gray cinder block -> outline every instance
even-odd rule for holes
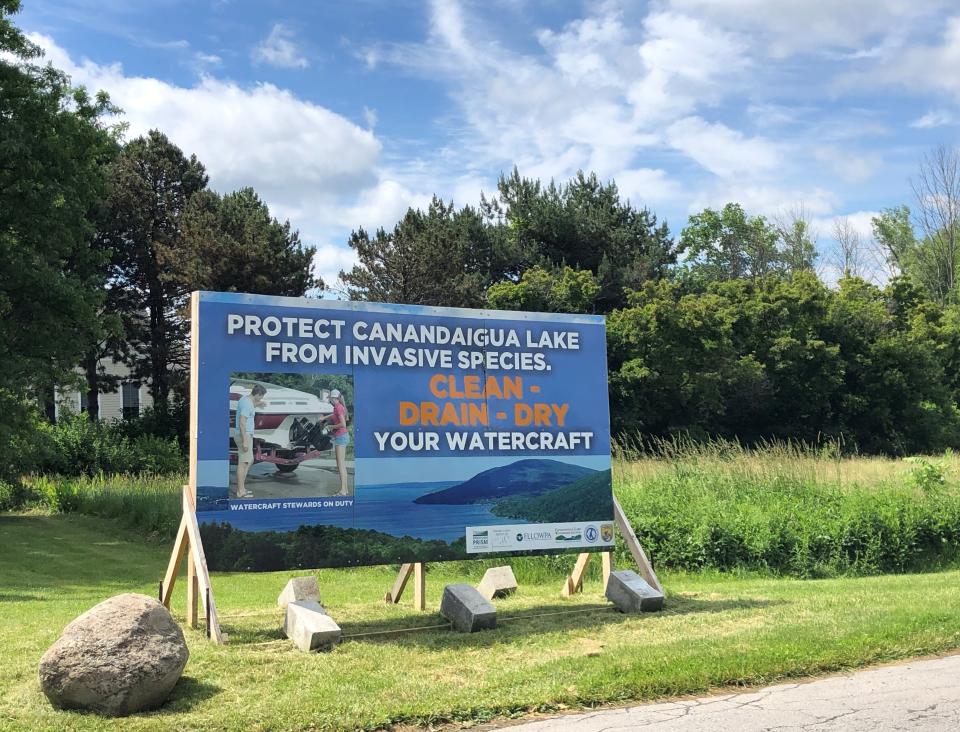
[[[451,622],[456,631],[470,633],[496,627],[496,609],[471,585],[463,583],[459,584],[447,585],[444,589],[440,610],[442,616]]]
[[[517,583],[513,572],[511,566],[507,565],[488,569],[477,588],[480,594],[488,600],[505,597],[513,593],[517,588]]]
[[[319,603],[320,601],[319,587],[315,576],[304,576],[294,578],[289,581],[278,597],[277,603],[279,607],[284,608],[291,602],[298,601],[311,601]]]
[[[323,607],[317,601],[291,601],[287,606],[283,630],[284,634],[302,651],[328,650],[338,642],[341,636],[341,630],[334,620],[327,615]]]
[[[606,596],[621,612],[630,613],[657,611],[663,609],[664,595],[651,586],[633,570],[619,570],[611,573],[606,590]]]

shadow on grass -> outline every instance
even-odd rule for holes
[[[452,632],[447,621],[437,612],[355,621],[343,620],[332,613],[343,631],[343,640],[362,643],[437,646],[457,645],[482,647],[508,639],[632,622],[638,620],[654,620],[659,617],[693,614],[756,610],[786,604],[783,600],[753,599],[749,598],[709,599],[676,596],[668,598],[663,611],[639,615],[619,613],[610,603],[580,603],[576,604],[550,603],[518,610],[499,608],[497,630],[491,633],[461,634]],[[275,624],[232,623],[223,627],[233,643],[240,645],[284,640],[279,618]]]
[[[704,599],[679,595],[669,597],[666,602],[662,613],[666,615],[681,615],[699,613],[715,613],[739,610],[749,610],[767,608],[787,604],[785,600],[754,599],[748,598]]]
[[[24,594],[0,592],[0,602],[28,602],[44,600],[45,599],[43,595],[38,593]]]
[[[157,709],[137,715],[139,717],[159,717],[172,714],[177,714],[192,710],[196,705],[213,697],[222,691],[221,687],[197,679],[189,676],[182,676],[177,683],[166,702]]]
[[[31,595],[37,586],[75,592],[93,585],[107,589],[140,586],[159,577],[162,571],[162,554],[157,553],[156,548],[143,542],[142,538],[117,527],[114,522],[77,515],[28,515],[0,514],[0,549],[9,560],[0,560],[0,574],[4,574],[4,591],[23,600],[48,600],[49,591],[42,596]],[[109,540],[90,541],[92,531],[102,531],[108,526],[113,535]]]

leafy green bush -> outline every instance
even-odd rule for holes
[[[910,473],[916,486],[925,492],[931,491],[943,486],[946,482],[946,466],[940,462],[934,462],[922,457],[909,457],[904,460],[914,466]]]
[[[5,511],[13,509],[18,505],[15,487],[11,482],[0,479],[0,511]]]
[[[47,508],[53,512],[64,513],[73,512],[79,510],[80,504],[77,486],[69,479],[58,476],[38,476],[28,481],[28,485],[32,494]]]
[[[185,452],[188,444],[188,406],[186,402],[176,402],[168,404],[158,404],[147,408],[138,416],[134,418],[125,418],[112,424],[115,431],[133,441],[141,437],[155,437],[167,440],[174,440]]]
[[[101,473],[162,473],[183,472],[187,463],[175,439],[143,434],[128,438],[121,423],[107,424],[93,422],[81,414],[66,414],[54,425],[42,424],[38,430],[41,441],[46,443],[36,467],[36,472],[63,475],[95,475]]]

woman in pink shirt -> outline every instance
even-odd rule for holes
[[[349,433],[347,427],[348,413],[343,401],[341,391],[334,389],[329,393],[329,398],[333,405],[333,413],[325,418],[332,426],[332,442],[334,446],[337,467],[339,472],[341,484],[339,495],[344,496],[349,495],[348,477],[345,458],[346,448],[349,442]]]

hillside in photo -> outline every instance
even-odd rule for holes
[[[589,475],[573,483],[548,491],[536,496],[525,496],[508,499],[498,502],[491,512],[500,517],[523,519],[533,523],[558,523],[571,521],[612,520],[613,514],[611,471],[607,470]]]
[[[472,504],[519,496],[535,496],[559,487],[570,484],[597,472],[593,469],[549,459],[524,459],[507,465],[486,470],[461,483],[442,490],[426,494],[414,500],[416,504]]]

